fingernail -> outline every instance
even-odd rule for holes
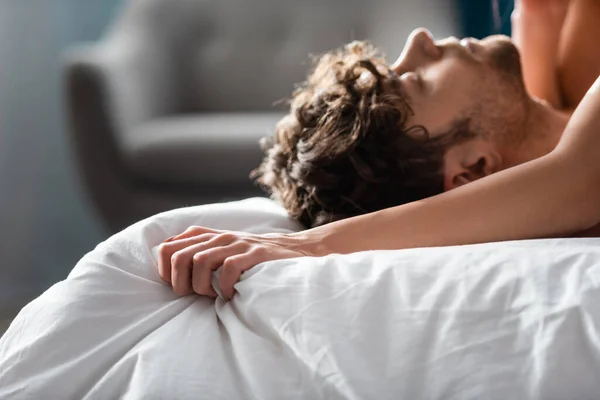
[[[177,235],[173,236],[172,236],[168,238],[165,240],[163,241],[165,242],[169,242],[173,240],[176,236]]]

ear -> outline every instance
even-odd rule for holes
[[[449,148],[446,152],[444,159],[444,190],[448,191],[499,171],[501,170],[501,157],[494,144],[481,138],[475,138]]]

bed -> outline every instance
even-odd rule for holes
[[[161,241],[193,225],[254,232],[288,232],[300,229],[279,206],[268,199],[256,199],[173,210],[139,222],[103,242],[82,258],[66,279],[50,288],[21,311],[0,341],[0,399],[478,399],[597,399],[600,395],[600,239],[553,239],[394,251],[373,251],[316,258],[302,258],[264,263],[245,273],[236,287],[238,293],[231,302],[196,296],[177,297],[161,280],[156,271],[156,248]]]

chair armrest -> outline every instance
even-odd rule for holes
[[[65,53],[64,67],[67,101],[72,112],[77,112],[81,104],[73,101],[74,99],[85,100],[88,92],[95,89],[102,97],[102,101],[106,107],[105,111],[111,126],[120,131],[128,129],[140,123],[176,112],[180,104],[172,57],[168,53],[169,49],[164,49],[150,37],[131,35],[117,35],[96,44],[81,45],[70,49]]]
[[[96,44],[83,45],[69,49],[63,56],[63,92],[72,144],[76,150],[77,159],[86,189],[102,215],[109,219],[123,212],[123,207],[115,199],[125,199],[130,187],[128,172],[123,162],[122,150],[125,133],[148,120],[174,112],[178,104],[177,91],[170,73],[170,65],[156,44],[148,44],[150,40],[129,33],[109,36],[103,41]]]

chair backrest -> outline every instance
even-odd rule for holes
[[[117,25],[135,24],[159,40],[172,62],[176,63],[180,81],[182,102],[186,111],[257,111],[272,110],[274,102],[289,97],[296,83],[305,79],[310,64],[308,54],[319,54],[354,40],[367,39],[382,49],[390,61],[394,60],[402,49],[407,36],[415,27],[426,26],[438,37],[456,33],[457,27],[453,1],[443,0],[130,0]]]

